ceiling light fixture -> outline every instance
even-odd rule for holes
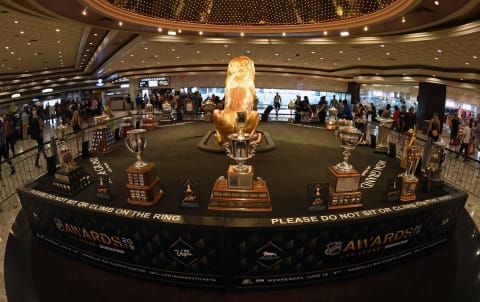
[[[404,23],[406,22],[406,20],[405,16],[402,16],[401,22]]]
[[[58,28],[55,29],[56,32],[60,32],[60,29]]]
[[[161,28],[157,28],[158,33],[159,32],[162,32],[164,30]]]
[[[327,30],[326,32],[325,30],[323,33],[324,36],[327,36],[328,34]]]
[[[365,26],[364,29],[364,31],[368,31],[368,26]]]
[[[434,1],[434,4],[437,6],[439,6],[439,1]]]
[[[203,32],[201,31],[200,30],[199,35],[203,35]]]
[[[282,36],[286,36],[286,33],[284,32],[283,31]]]
[[[123,26],[123,22],[121,21],[119,21],[118,24],[118,26]]]
[[[349,36],[349,32],[345,30],[344,30],[340,32],[340,36],[344,37]]]
[[[244,34],[243,31],[242,33],[241,31],[240,36],[242,36],[243,38]]]
[[[176,36],[177,32],[175,31],[169,30],[167,33],[167,35],[172,36]]]
[[[82,15],[85,16],[87,15],[87,7],[85,7],[82,12]]]

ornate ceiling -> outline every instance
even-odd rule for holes
[[[417,83],[421,81],[430,81],[480,91],[480,0],[397,0],[331,0],[327,1],[261,0],[157,0],[64,0],[0,0],[0,21],[3,25],[0,53],[0,99],[5,99],[14,91],[37,93],[46,85],[70,89],[94,85],[97,79],[152,74],[200,75],[225,72],[229,59],[238,55],[249,55],[255,60],[257,72],[280,75],[309,76],[363,83]],[[340,36],[340,32],[348,32],[348,36]]]

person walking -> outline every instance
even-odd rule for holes
[[[274,98],[274,107],[276,114],[277,119],[278,117],[278,113],[281,107],[281,97],[278,92],[277,92]]]
[[[33,110],[35,111],[32,111],[32,117],[29,128],[30,128],[30,134],[32,139],[36,140],[37,144],[37,153],[35,161],[35,167],[40,168],[39,160],[40,156],[40,154],[43,154],[44,158],[47,159],[47,157],[46,153],[44,149],[43,130],[44,124],[42,118],[39,117],[38,114],[37,110]]]
[[[457,154],[456,158],[458,159],[463,150],[465,154],[464,157],[464,161],[466,161],[468,160],[469,152],[468,148],[472,138],[472,133],[470,123],[468,120],[463,128],[463,137],[459,151]]]
[[[9,150],[7,149],[5,131],[4,126],[5,124],[3,120],[0,120],[0,129],[1,127],[0,136],[0,180],[2,179],[1,168],[2,157],[9,164],[11,169],[11,173],[9,174],[13,175],[15,173],[15,169],[11,160],[9,156]]]

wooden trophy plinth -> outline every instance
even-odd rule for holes
[[[329,166],[329,198],[328,209],[339,209],[360,207],[364,205],[361,202],[361,192],[359,191],[360,173],[353,168],[348,172],[342,172],[337,170],[334,166]]]
[[[416,192],[419,181],[418,177],[410,178],[406,177],[402,177],[401,193],[400,197],[400,201],[403,202],[413,201],[416,200]]]
[[[329,121],[326,126],[326,129],[329,130],[336,130],[338,128],[337,123],[336,121]]]
[[[92,146],[92,150],[90,150],[94,153],[108,153],[114,150],[115,146],[115,140],[114,135],[109,127],[103,127],[95,130],[93,136]]]
[[[147,129],[154,129],[158,127],[158,123],[156,121],[153,116],[147,116],[142,119],[142,128]]]
[[[234,171],[234,166],[230,164],[228,171],[228,178],[220,177],[216,180],[213,188],[208,209],[213,210],[255,211],[271,211],[272,209],[268,188],[265,180],[261,179],[254,180],[253,175],[253,166],[246,166],[249,168],[244,172],[238,172]]]
[[[76,195],[77,193],[81,191],[88,186],[91,182],[90,176],[83,168],[79,166],[68,168],[62,168],[56,171],[55,175],[55,179],[53,183],[56,192],[67,195],[72,196]]]
[[[132,165],[126,170],[127,174],[127,185],[126,185],[128,192],[128,203],[137,205],[148,206],[156,204],[162,197],[164,193],[160,188],[160,182],[158,176],[155,175],[155,164],[150,162],[144,167],[138,168]]]

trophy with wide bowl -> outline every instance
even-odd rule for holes
[[[155,173],[155,164],[151,162],[144,162],[141,156],[147,145],[146,130],[144,129],[134,129],[127,132],[127,136],[125,139],[125,145],[129,151],[135,154],[136,158],[136,162],[129,166],[126,171],[127,173],[127,177],[128,203],[137,205],[148,206],[156,204],[163,195],[163,191],[160,188],[160,182],[158,177]]]
[[[420,149],[416,143],[416,133],[412,128],[409,132],[411,136],[410,140],[408,144],[407,149],[406,164],[405,171],[402,176],[402,183],[400,201],[406,202],[416,200],[416,192],[419,181],[415,174],[418,165],[421,157],[420,153]]]
[[[329,119],[327,124],[326,127],[327,130],[336,130],[337,128],[337,118],[338,110],[333,106],[328,109]]]
[[[376,120],[379,122],[378,135],[377,143],[375,148],[375,152],[380,153],[389,153],[388,137],[391,128],[393,124],[394,120],[389,118],[376,117]]]
[[[359,190],[360,174],[348,161],[351,155],[351,152],[362,139],[362,132],[351,125],[340,127],[336,132],[336,137],[341,143],[340,147],[343,149],[343,161],[334,166],[328,167],[329,173],[329,202],[328,209],[336,209],[358,207],[362,206],[361,199],[361,193]]]
[[[271,203],[268,188],[265,180],[258,177],[254,180],[254,170],[252,165],[245,165],[246,161],[252,158],[255,154],[255,150],[260,138],[258,133],[254,134],[245,133],[244,129],[247,117],[247,112],[236,112],[237,132],[227,135],[228,141],[223,144],[227,155],[235,161],[237,165],[230,165],[227,172],[227,178],[222,176],[217,179],[214,185],[210,200],[209,209],[216,210],[260,211],[271,211]]]

